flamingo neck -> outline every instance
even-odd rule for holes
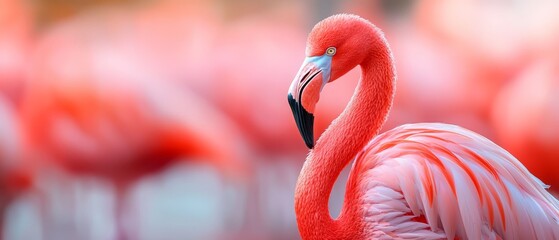
[[[364,225],[361,207],[357,201],[357,193],[356,182],[350,179],[346,188],[346,195],[340,216],[336,219],[331,218],[328,208],[329,196],[336,180],[343,169],[370,140],[378,133],[384,122],[392,103],[395,80],[395,76],[392,56],[384,38],[379,35],[378,42],[364,61],[360,65],[363,73],[353,96],[348,105],[342,113],[328,128],[318,140],[315,146],[306,159],[297,182],[295,193],[295,208],[299,230],[303,239],[362,239]]]

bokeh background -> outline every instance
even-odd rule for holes
[[[358,14],[384,29],[396,60],[398,79],[395,103],[385,129],[412,122],[443,122],[457,124],[483,134],[515,155],[538,177],[551,186],[550,191],[559,191],[559,1],[427,1],[311,0],[307,1],[203,0],[0,0],[0,220],[0,239],[46,239],[298,239],[293,206],[294,185],[307,151],[298,133],[286,100],[287,89],[304,57],[306,36],[316,22],[335,13],[345,12]],[[316,115],[316,133],[317,137],[347,104],[360,73],[357,68],[324,89]],[[332,216],[338,214],[343,197],[346,169],[335,187],[330,201]]]

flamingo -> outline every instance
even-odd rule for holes
[[[21,1],[0,0],[0,240],[5,239],[4,232],[5,228],[6,212],[12,203],[17,200],[22,193],[35,190],[33,184],[33,176],[34,170],[31,162],[25,160],[25,148],[22,137],[21,125],[17,114],[19,103],[22,95],[25,78],[25,71],[27,59],[32,47],[32,21],[30,8],[28,2]]]
[[[28,88],[22,104],[22,120],[26,127],[27,139],[32,149],[42,157],[42,161],[69,171],[73,174],[100,177],[110,180],[117,188],[116,218],[118,224],[122,224],[125,199],[130,186],[142,177],[162,171],[166,167],[185,160],[203,160],[211,163],[233,179],[243,181],[249,170],[243,160],[244,143],[243,137],[230,120],[210,104],[192,92],[176,87],[164,73],[149,68],[149,60],[135,55],[134,46],[121,33],[126,24],[106,26],[110,23],[93,18],[82,18],[54,28],[39,41]],[[128,238],[122,226],[118,226],[121,234],[120,238]],[[96,38],[99,30],[104,38]]]
[[[526,4],[520,5],[509,2],[491,2],[459,1],[434,4],[428,1],[418,2],[410,16],[413,21],[413,31],[404,30],[398,33],[405,35],[394,39],[392,43],[396,59],[398,59],[399,93],[395,101],[401,99],[410,101],[397,106],[407,106],[426,116],[440,115],[435,117],[441,121],[458,124],[475,131],[491,139],[495,136],[490,124],[491,104],[501,88],[530,58],[528,36],[536,35],[527,26],[534,23],[533,15],[540,15],[541,11],[533,11],[533,6],[546,4]],[[430,91],[418,91],[414,88],[432,89]],[[439,94],[429,94],[440,88]],[[452,74],[452,81],[447,81],[449,74]],[[416,85],[410,88],[406,83]],[[520,13],[525,18],[517,18]],[[396,45],[404,43],[403,48]],[[417,44],[427,45],[419,48]],[[519,26],[511,29],[510,25]],[[432,121],[433,118],[423,120]]]
[[[295,210],[299,231],[303,239],[559,239],[559,202],[545,189],[545,185],[535,177],[512,155],[481,135],[455,125],[436,123],[405,124],[378,135],[392,104],[396,75],[391,51],[381,30],[367,20],[355,15],[339,14],[327,18],[316,25],[308,36],[305,60],[288,91],[288,101],[291,107],[299,130],[310,152],[303,166],[295,187]],[[326,130],[315,143],[313,137],[313,113],[323,85],[335,80],[357,65],[362,68],[362,75],[352,99],[340,116]],[[340,215],[334,220],[328,210],[328,199],[335,180],[345,166],[355,158],[347,183],[344,203]]]
[[[557,60],[549,57],[542,57],[526,67],[510,84],[505,86],[497,96],[493,106],[492,120],[500,143],[506,147],[522,161],[524,165],[536,175],[551,186],[550,191],[554,193],[559,193],[559,178],[556,173],[559,168],[559,150],[556,145],[559,140],[559,128],[556,124],[559,120],[559,109],[556,105],[559,101],[559,81],[557,77],[559,73],[558,69],[559,65]]]
[[[522,31],[526,36],[525,44],[529,50],[530,62],[524,64],[515,75],[510,77],[509,82],[501,87],[500,91],[495,94],[495,99],[492,105],[491,121],[495,130],[497,142],[508,149],[531,171],[542,180],[551,185],[550,191],[558,196],[559,192],[559,177],[556,172],[559,167],[559,150],[556,145],[559,140],[559,128],[557,124],[559,120],[559,110],[558,106],[559,96],[559,48],[556,43],[559,39],[559,16],[553,11],[559,7],[559,3],[554,1],[543,4],[527,4],[528,9],[521,9],[527,13],[528,19],[523,19],[527,26]]]

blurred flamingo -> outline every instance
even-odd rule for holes
[[[0,239],[5,239],[5,226],[6,211],[10,204],[22,193],[31,187],[33,178],[31,165],[23,159],[24,148],[20,124],[17,112],[17,108],[22,95],[22,90],[24,85],[26,62],[32,46],[31,31],[32,26],[29,6],[23,1],[0,0]]]
[[[291,143],[299,137],[294,134],[285,134],[294,130],[293,126],[282,121],[270,121],[266,118],[255,116],[255,112],[264,113],[272,118],[286,120],[291,118],[289,111],[273,111],[269,109],[282,109],[275,102],[266,100],[282,94],[280,86],[282,79],[289,75],[288,69],[295,67],[292,60],[300,56],[299,51],[286,51],[285,45],[291,49],[304,48],[301,42],[304,37],[302,22],[305,22],[304,4],[294,1],[286,3],[260,3],[267,6],[263,13],[233,17],[251,7],[243,4],[228,4],[221,15],[215,13],[207,2],[197,1],[190,7],[184,7],[181,1],[167,0],[137,12],[134,19],[140,23],[133,32],[143,45],[137,49],[141,51],[151,48],[149,55],[166,60],[153,63],[166,72],[170,72],[174,79],[181,79],[182,83],[214,103],[243,128],[243,132],[248,134],[260,154],[280,154],[288,152],[301,152],[305,150],[296,144],[276,144],[278,139],[284,139]],[[324,108],[325,121],[317,120],[317,127],[322,130],[343,108],[341,103],[339,107]],[[238,56],[260,60],[250,67],[238,60]],[[260,75],[276,70],[276,75],[267,77],[268,81],[261,81]],[[351,91],[336,90],[344,95],[349,99]],[[245,104],[251,104],[256,111],[246,111]],[[272,96],[257,102],[253,100],[259,96]],[[324,101],[340,102],[338,98],[331,97]],[[222,19],[228,20],[225,24]]]
[[[151,173],[155,173],[177,161],[190,160],[207,160],[228,174],[240,178],[247,173],[242,156],[243,141],[241,135],[230,121],[205,101],[184,89],[177,88],[164,73],[150,71],[150,58],[138,57],[133,39],[126,35],[127,21],[118,21],[123,15],[106,15],[105,22],[94,16],[86,16],[75,21],[71,21],[52,29],[38,44],[28,91],[23,103],[23,121],[28,129],[28,139],[35,151],[47,156],[45,160],[79,175],[100,176],[111,180],[117,187],[117,214],[122,215],[123,197],[131,184],[141,177]],[[121,216],[116,219],[122,224]]]
[[[493,125],[497,134],[497,139],[525,164],[527,168],[546,183],[551,185],[551,192],[559,192],[559,176],[557,175],[559,167],[559,150],[557,146],[559,139],[559,128],[557,124],[559,120],[559,61],[549,57],[537,60],[525,68],[517,78],[503,88],[497,97],[493,106]]]
[[[396,84],[399,91],[395,98],[395,106],[392,116],[388,119],[387,127],[393,127],[403,123],[402,119],[417,121],[443,121],[464,126],[491,138],[494,134],[489,122],[491,104],[503,83],[516,73],[519,66],[527,62],[527,51],[521,28],[509,28],[510,23],[518,21],[518,8],[514,4],[458,1],[439,4],[429,1],[415,3],[409,21],[394,21],[386,33],[387,38],[391,40],[394,50],[399,80]]]
[[[531,3],[459,1],[437,4],[431,1],[416,2],[411,18],[413,22],[410,26],[414,30],[402,29],[393,37],[400,80],[398,84],[399,93],[396,97],[396,110],[402,106],[407,110],[421,109],[424,118],[415,120],[424,121],[442,120],[470,128],[490,138],[495,136],[490,124],[491,104],[502,86],[514,76],[531,58],[530,47],[540,45],[536,36],[543,36],[534,29],[543,29],[543,23],[550,20],[549,16],[555,15],[552,10],[539,11],[543,9],[554,9],[553,3],[537,4]],[[430,94],[432,91],[415,91],[419,88],[433,89],[440,94]],[[448,81],[450,75],[454,81]]]
[[[487,136],[492,136],[492,132],[487,120],[488,106],[498,85],[488,87],[489,83],[477,84],[481,81],[485,81],[488,77],[477,70],[470,60],[454,50],[448,43],[438,40],[423,30],[411,24],[407,23],[394,26],[387,34],[387,38],[392,40],[394,48],[393,54],[397,60],[395,64],[398,70],[398,81],[395,85],[399,92],[395,96],[395,105],[384,129],[387,130],[409,121],[418,122],[442,121],[466,127]]]
[[[392,238],[407,239],[413,238],[430,239],[559,239],[559,202],[544,189],[545,185],[535,177],[516,159],[506,151],[482,136],[458,126],[438,123],[407,124],[377,135],[391,107],[394,93],[395,77],[394,59],[382,32],[368,21],[354,15],[341,14],[330,17],[317,24],[310,33],[307,44],[307,57],[290,87],[288,98],[300,132],[307,146],[312,149],[305,162],[298,180],[295,192],[295,209],[300,233],[303,239],[384,239]],[[314,144],[313,135],[313,114],[321,89],[325,84],[338,78],[359,64],[363,73],[350,104]],[[356,158],[347,183],[345,199],[342,211],[337,219],[332,219],[328,211],[328,199],[333,185],[340,172],[354,158]]]
[[[559,39],[559,15],[554,13],[559,3],[551,1],[540,4],[527,4],[527,9],[521,10],[527,13],[522,30],[526,47],[530,53],[529,62],[519,68],[518,74],[510,77],[511,81],[503,87],[501,91],[496,95],[492,110],[492,122],[496,132],[498,141],[508,148],[537,176],[547,183],[551,185],[550,191],[557,194],[559,190],[559,179],[557,175],[559,152],[556,148],[559,131],[555,123],[559,120],[558,96],[557,92],[559,88],[557,77],[559,73],[557,69],[559,61],[559,49],[556,44]]]

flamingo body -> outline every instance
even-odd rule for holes
[[[298,128],[306,144],[311,150],[302,168],[295,190],[295,209],[299,230],[303,239],[559,239],[559,202],[545,189],[545,185],[531,174],[516,158],[489,140],[473,132],[454,125],[430,123],[404,125],[379,135],[393,101],[396,76],[392,54],[381,30],[366,20],[354,15],[341,14],[327,18],[316,25],[310,33],[307,44],[307,57],[290,87],[288,97]],[[358,64],[362,70],[362,75],[354,94],[347,107],[314,144],[313,136],[313,114],[322,86],[334,81]],[[344,202],[339,218],[332,219],[328,210],[329,196],[335,181],[345,166],[356,158],[347,183]]]
[[[365,233],[375,239],[391,238],[410,239],[418,238],[423,239],[500,239],[559,239],[558,216],[559,203],[544,189],[545,185],[531,174],[521,163],[506,151],[482,136],[463,128],[453,125],[433,123],[421,123],[404,125],[379,135],[370,142],[358,155],[349,181],[357,181],[356,191],[363,204],[363,217],[367,222]]]

